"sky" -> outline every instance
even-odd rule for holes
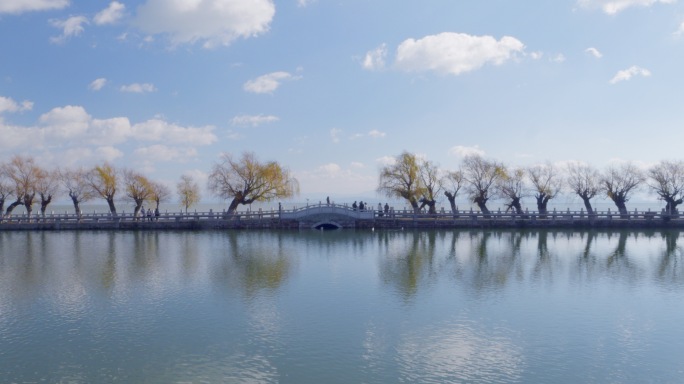
[[[302,196],[374,196],[380,169],[403,151],[419,154],[447,169],[458,169],[464,155],[475,153],[515,166],[582,161],[602,168],[619,161],[632,161],[644,167],[662,160],[683,160],[684,130],[684,2],[673,0],[480,0],[476,1],[314,0],[141,0],[135,1],[51,0],[0,0],[0,162],[18,154],[33,156],[44,167],[88,167],[107,161],[118,167],[135,169],[172,187],[184,173],[205,184],[210,169],[223,153],[254,152],[260,160],[281,162],[299,180]]]

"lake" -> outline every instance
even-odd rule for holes
[[[342,231],[130,232],[0,232],[0,382],[129,383],[509,383],[675,383],[684,382],[684,241],[677,232],[577,231]]]

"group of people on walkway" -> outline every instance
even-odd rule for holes
[[[149,207],[146,211],[144,207],[144,205],[139,212],[139,216],[144,220],[146,216],[148,221],[152,222],[153,221],[158,221],[158,220],[160,216],[160,212],[158,208],[159,207],[155,208],[154,213]]]

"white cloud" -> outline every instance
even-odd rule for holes
[[[21,112],[33,109],[33,102],[28,101],[24,101],[19,103],[12,99],[6,97],[0,96],[0,114],[7,112],[13,113],[16,112]]]
[[[401,43],[397,49],[396,64],[398,68],[408,71],[434,71],[439,73],[456,75],[475,70],[488,63],[500,65],[513,58],[516,53],[523,53],[525,45],[514,37],[505,36],[498,41],[490,36],[476,36],[460,33],[445,32],[437,35],[427,36],[419,40],[409,39]]]
[[[544,54],[544,53],[539,51],[535,51],[530,53],[530,57],[534,60],[538,60],[542,58]]]
[[[50,20],[50,24],[54,27],[62,30],[62,34],[59,36],[49,38],[51,42],[58,44],[65,42],[69,38],[80,35],[84,30],[83,24],[88,24],[88,19],[84,16],[72,16],[65,20],[60,20],[54,19]]]
[[[619,82],[630,80],[633,76],[640,76],[647,77],[651,76],[651,72],[648,70],[637,66],[633,66],[624,70],[618,71],[616,75],[610,80],[610,84],[615,84]]]
[[[359,162],[351,162],[350,166],[353,168],[360,169],[366,168],[365,167],[365,165],[363,163]]]
[[[672,4],[676,2],[676,0],[578,0],[579,5],[586,8],[599,8],[607,14],[614,15],[628,8],[638,6],[645,7],[649,7],[657,3]]]
[[[132,83],[132,84],[121,86],[120,90],[121,92],[138,93],[148,93],[157,91],[156,87],[152,84],[148,83]]]
[[[477,145],[469,147],[465,146],[458,145],[453,147],[449,150],[449,154],[454,155],[460,157],[464,157],[468,156],[473,155],[485,156],[485,151]]]
[[[591,55],[596,58],[602,58],[603,56],[603,54],[597,49],[593,47],[592,47],[585,49],[585,52]]]
[[[120,20],[123,16],[125,8],[125,5],[116,1],[112,1],[107,8],[97,13],[93,19],[96,25],[100,25],[113,24]]]
[[[339,143],[340,139],[340,137],[339,137],[342,132],[342,130],[337,128],[332,128],[330,131],[330,135],[333,142],[335,143]]]
[[[69,0],[2,0],[0,3],[0,13],[20,14],[20,13],[32,11],[40,11],[65,8],[70,4]]]
[[[279,121],[279,118],[277,116],[267,115],[240,115],[235,117],[231,120],[231,124],[237,126],[249,126],[256,127],[263,124],[275,122]]]
[[[385,134],[387,133],[376,130],[372,130],[368,132],[368,136],[374,138],[383,138],[387,135]]]
[[[99,158],[103,161],[112,162],[116,159],[124,156],[124,153],[118,149],[112,146],[104,146],[98,147],[95,151],[95,157]]]
[[[268,93],[271,94],[280,86],[283,81],[294,80],[298,80],[300,76],[294,76],[288,72],[280,71],[263,75],[253,80],[249,80],[243,85],[243,89],[248,92],[260,94]]]
[[[341,167],[337,164],[333,163],[329,163],[318,167],[318,171],[319,171],[329,176],[333,176],[340,172],[341,171]]]
[[[82,106],[72,106],[68,106],[56,108],[40,116],[39,121],[45,127],[44,132],[51,137],[63,139],[71,139],[80,137],[87,132],[90,126],[91,117]]]
[[[316,0],[297,0],[297,3],[298,7],[305,7],[316,2]]]
[[[213,126],[195,127],[185,127],[170,123],[160,119],[152,119],[132,126],[132,136],[138,140],[153,141],[160,141],[168,143],[178,143],[196,145],[208,145],[213,143],[218,139],[213,132],[215,128]]]
[[[385,62],[387,54],[387,48],[384,43],[375,49],[367,52],[362,63],[363,68],[367,70],[379,70],[385,68]]]
[[[173,45],[202,43],[205,48],[228,45],[237,38],[248,38],[263,34],[269,30],[270,24],[275,14],[275,6],[272,0],[148,0],[138,8],[134,24],[145,33],[154,35],[159,34],[167,35]]]
[[[153,162],[187,161],[197,156],[197,150],[194,148],[175,148],[160,144],[156,144],[151,146],[139,148],[134,151],[134,155],[146,161]]]
[[[554,56],[549,59],[551,62],[558,63],[562,63],[566,61],[566,56],[561,53],[558,54]]]
[[[106,84],[108,79],[104,78],[98,78],[89,84],[89,89],[94,91],[98,91],[102,89]]]
[[[378,163],[381,165],[385,166],[388,165],[392,165],[396,163],[396,158],[392,156],[382,156],[384,157],[377,158],[376,161]]]

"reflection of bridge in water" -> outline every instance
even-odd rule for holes
[[[328,229],[355,228],[358,220],[374,221],[376,214],[373,210],[360,210],[351,208],[347,206],[334,204],[326,205],[319,205],[313,205],[289,211],[281,211],[280,218],[284,220],[294,220],[299,222],[299,228]]]

